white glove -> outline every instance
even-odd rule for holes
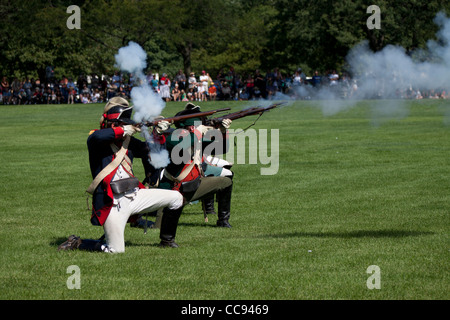
[[[221,124],[223,128],[228,129],[230,128],[232,121],[233,120],[227,119],[223,119]]]
[[[124,136],[131,136],[135,134],[136,132],[140,132],[140,128],[136,127],[132,125],[125,125],[123,126],[124,132]]]
[[[196,127],[196,130],[200,131],[203,135],[204,134],[208,131],[213,129],[215,128],[211,126],[199,125],[200,126]]]
[[[171,124],[167,121],[163,120],[161,122],[160,120],[156,126],[155,125],[155,129],[159,135],[160,134],[161,134],[169,129],[170,125]]]

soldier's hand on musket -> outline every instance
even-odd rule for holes
[[[133,125],[125,125],[123,126],[124,132],[124,136],[131,136],[135,134],[136,132],[140,132],[141,131],[140,128],[137,127]]]
[[[164,120],[160,120],[157,125],[155,127],[155,131],[156,129],[157,133],[161,135],[163,133],[168,130],[171,124],[170,123],[170,122]]]
[[[232,120],[228,119],[223,119],[221,124],[222,128],[224,128],[226,130],[230,129],[231,124]]]

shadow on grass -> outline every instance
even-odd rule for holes
[[[270,234],[262,237],[267,238],[294,238],[296,237],[301,238],[305,237],[318,238],[339,238],[343,239],[362,238],[394,238],[413,237],[429,235],[434,234],[433,232],[423,231],[390,230],[357,230],[353,231],[333,232],[296,232],[280,234]]]
[[[160,242],[159,241],[150,241],[147,243],[136,243],[129,241],[125,240],[125,248],[130,247],[139,247],[143,246],[148,247],[158,247]],[[66,238],[58,237],[59,238],[55,238],[49,242],[49,246],[52,247],[56,248],[61,244],[67,240],[67,236]],[[89,240],[94,241],[97,239],[93,239],[81,238],[84,240]],[[95,251],[86,250],[82,250],[85,251],[89,252],[93,252]]]
[[[55,238],[49,242],[49,245],[53,247],[57,247],[68,239],[68,237],[57,237],[59,238]]]
[[[54,247],[56,248],[61,244],[68,240],[68,236],[66,237],[55,237],[51,240],[49,241],[49,245],[50,247]],[[98,239],[86,238],[80,237],[84,240],[88,240],[95,241]]]
[[[189,222],[181,222],[177,225],[179,226],[196,227],[208,227],[217,228],[215,220],[213,221],[215,222],[195,222],[197,223]]]

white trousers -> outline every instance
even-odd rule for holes
[[[211,165],[219,167],[229,166],[233,166],[231,165],[233,164],[223,159],[209,155],[209,156],[206,157],[206,162],[210,164]]]
[[[103,251],[115,253],[125,252],[125,247],[124,232],[128,220],[132,215],[156,211],[161,208],[167,207],[170,209],[179,209],[183,204],[183,196],[178,191],[159,189],[138,189],[133,192],[114,196],[114,204],[104,224],[105,237],[107,245],[103,247]]]

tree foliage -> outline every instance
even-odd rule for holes
[[[350,49],[362,40],[368,40],[372,50],[379,51],[388,44],[400,45],[408,50],[424,47],[428,39],[433,38],[437,29],[433,22],[435,15],[442,10],[450,14],[450,5],[449,1],[435,0],[428,1],[422,0],[398,1],[381,0],[376,2],[381,12],[381,29],[368,29],[366,23],[370,15],[366,10],[374,1],[358,0],[343,0],[339,1],[327,0],[316,1],[298,0],[275,0],[274,4],[277,11],[277,26],[272,29],[270,38],[272,54],[267,56],[269,64],[275,64],[278,60],[281,67],[306,66],[309,70],[316,69],[339,69],[344,66],[345,57]]]
[[[76,77],[81,73],[111,73],[114,69],[114,55],[118,49],[132,41],[139,43],[147,51],[149,69],[173,74],[179,69],[184,69],[185,73],[206,69],[214,73],[224,68],[232,67],[239,72],[251,72],[260,67],[264,71],[277,67],[288,72],[300,66],[308,71],[343,68],[348,51],[362,40],[368,40],[372,50],[380,50],[388,44],[397,44],[408,50],[425,47],[428,39],[433,39],[437,29],[432,20],[438,11],[450,12],[450,4],[445,0],[376,1],[381,10],[381,29],[367,29],[366,22],[369,16],[366,10],[373,1],[357,0],[322,0],[318,1],[302,0],[198,0],[194,1],[172,0],[98,0],[78,1],[74,0],[22,1],[3,0],[0,4],[0,18],[2,22],[2,31],[0,35],[0,71],[3,75],[43,77],[47,65],[54,65],[56,74]],[[67,29],[66,22],[70,14],[65,11],[69,5],[78,5],[81,10],[81,29]]]

